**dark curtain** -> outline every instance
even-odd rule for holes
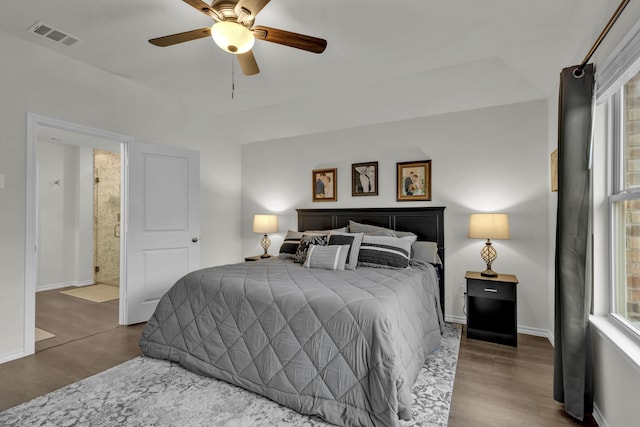
[[[586,414],[591,414],[593,407],[593,384],[589,318],[591,306],[591,284],[588,269],[591,197],[590,178],[590,163],[593,109],[594,73],[593,64],[588,64],[581,73],[574,73],[577,67],[568,67],[561,72],[559,103],[558,153],[558,194],[555,273],[555,316],[554,399],[565,404],[565,411],[582,422]]]

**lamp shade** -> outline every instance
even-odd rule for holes
[[[253,33],[245,26],[236,22],[226,21],[220,21],[211,26],[211,36],[216,44],[221,48],[229,53],[238,54],[246,53],[253,47],[255,40]]]
[[[510,239],[510,232],[508,214],[504,213],[478,213],[470,215],[469,223],[468,238],[506,240]]]
[[[265,215],[258,214],[254,215],[253,228],[253,232],[265,234],[270,233],[274,233],[278,231],[278,217],[275,215]]]

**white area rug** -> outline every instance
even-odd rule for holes
[[[255,394],[224,382],[194,374],[173,363],[144,357],[139,357],[101,373],[78,382],[0,413],[0,426],[177,426],[181,427],[202,426],[256,427],[267,426],[330,426],[318,418],[302,415]],[[440,348],[430,355],[420,373],[413,391],[414,398],[413,417],[409,422],[401,421],[399,425],[416,427],[447,426],[461,333],[459,326],[447,324]]]
[[[38,342],[47,339],[55,337],[55,335],[51,333],[36,327],[35,330],[35,342]]]
[[[99,303],[117,299],[119,298],[119,287],[101,284],[97,284],[95,285],[85,286],[63,291],[60,291],[60,293]]]

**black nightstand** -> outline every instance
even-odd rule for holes
[[[263,259],[268,259],[274,256],[269,255],[271,256],[263,258],[262,257],[262,256],[260,255],[255,256],[245,257],[245,262],[253,261],[257,261]]]
[[[467,283],[467,337],[513,346],[517,346],[517,290],[518,278],[514,275],[500,274],[496,277],[484,277],[479,272],[467,271],[465,276]]]

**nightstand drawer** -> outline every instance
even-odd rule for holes
[[[491,282],[483,280],[468,279],[468,296],[502,300],[514,301],[516,288],[512,283],[496,282]]]
[[[258,261],[268,259],[274,257],[270,255],[268,256],[270,257],[263,257],[260,255],[255,256],[245,257],[245,262],[256,261]]]

